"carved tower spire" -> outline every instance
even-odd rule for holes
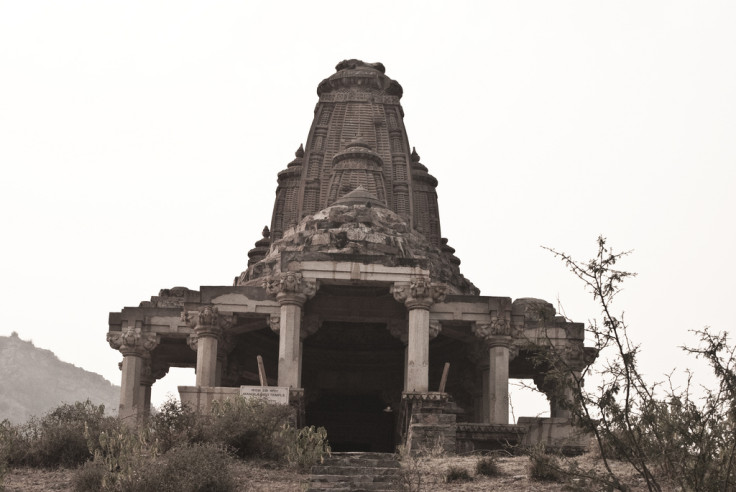
[[[315,115],[305,146],[297,151],[297,157],[280,175],[271,228],[271,241],[279,240],[286,229],[295,225],[304,217],[327,207],[359,185],[364,187],[426,237],[433,246],[441,248],[440,226],[436,190],[437,182],[418,161],[418,156],[411,152],[403,119],[404,113],[399,101],[404,91],[400,84],[386,76],[384,66],[379,63],[365,63],[359,60],[346,60],[336,65],[336,73],[321,82],[317,89],[319,100],[315,109]]]

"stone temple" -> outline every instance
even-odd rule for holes
[[[179,388],[181,400],[206,413],[213,400],[239,394],[242,386],[278,386],[296,409],[298,425],[325,425],[333,450],[393,451],[398,443],[414,447],[438,443],[452,451],[492,448],[502,442],[575,446],[575,434],[562,391],[545,382],[546,368],[539,355],[554,349],[576,371],[581,371],[596,357],[595,349],[584,347],[584,326],[555,315],[553,305],[536,299],[481,296],[479,291],[460,271],[460,261],[442,234],[435,180],[409,143],[401,106],[402,86],[387,76],[383,64],[346,59],[317,88],[318,99],[307,141],[279,174],[271,223],[248,253],[247,264],[231,285],[163,289],[149,301],[109,314],[108,342],[123,354],[120,417],[135,419],[150,412],[150,387],[172,367],[196,368],[196,382]],[[550,400],[551,418],[521,417],[517,423],[509,423],[508,378],[532,379]]]

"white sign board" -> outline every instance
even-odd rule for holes
[[[255,397],[264,399],[271,403],[282,404],[289,404],[289,387],[257,386],[240,386],[240,395],[247,398],[251,397]]]

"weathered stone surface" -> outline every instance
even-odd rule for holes
[[[254,385],[264,380],[290,389],[290,404],[296,407],[296,422],[324,422],[342,449],[391,451],[399,438],[411,447],[435,446],[437,440],[449,451],[481,441],[489,432],[468,430],[458,439],[455,421],[497,423],[502,435],[508,428],[508,378],[513,377],[545,381],[545,373],[533,354],[555,353],[578,373],[596,357],[595,349],[584,348],[584,326],[557,316],[552,305],[543,300],[524,298],[512,303],[509,297],[480,297],[478,289],[461,274],[455,250],[441,234],[436,188],[437,182],[408,143],[400,103],[402,86],[386,76],[384,66],[346,59],[318,88],[319,100],[305,146],[300,144],[294,158],[279,175],[271,223],[248,253],[247,268],[228,286],[165,289],[138,307],[109,314],[109,342],[125,356],[120,414],[134,416],[146,410],[155,368],[196,367],[196,388],[182,387],[182,399],[207,412],[212,400],[231,394],[240,385]],[[553,417],[567,416],[555,390],[540,383],[550,398]],[[534,439],[546,439],[550,425],[529,424]],[[332,483],[333,470],[325,470],[325,483]],[[445,362],[451,366],[447,379],[441,372]],[[448,393],[430,392],[437,387]]]
[[[453,294],[478,294],[478,289],[460,274],[457,264],[453,263],[450,257],[431,244],[426,237],[410,228],[403,218],[380,204],[368,206],[370,195],[363,201],[353,202],[349,194],[345,200],[304,218],[293,231],[286,231],[281,239],[274,242],[268,255],[244,272],[238,281],[238,285],[258,285],[260,277],[280,272],[283,264],[306,259],[320,259],[326,261],[350,261],[359,256],[360,261],[395,266],[405,264],[423,264],[430,270],[433,281],[441,282],[449,285]],[[358,190],[357,194],[365,194],[365,190]]]

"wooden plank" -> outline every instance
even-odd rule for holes
[[[446,362],[444,366],[444,367],[439,388],[439,392],[444,393],[445,391],[446,384],[449,370],[450,364],[449,362]]]
[[[260,382],[261,386],[268,386],[268,381],[266,376],[265,369],[261,355],[257,355],[257,359],[259,375]]]

